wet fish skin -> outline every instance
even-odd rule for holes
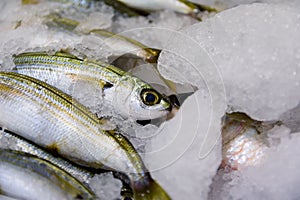
[[[197,18],[197,14],[202,11],[213,12],[217,12],[217,9],[202,4],[198,4],[187,0],[103,0],[106,4],[113,7],[117,11],[126,15],[130,17],[142,16],[146,16],[150,13],[154,11],[164,10],[167,9],[172,10],[179,13],[191,15],[193,17]],[[87,8],[98,6],[95,4],[96,0],[79,0],[81,1],[75,0],[47,0],[50,1],[55,1],[63,3],[72,3],[79,6]]]
[[[216,10],[207,6],[196,4],[186,0],[155,0],[157,1],[149,0],[117,0],[121,2],[122,2],[130,7],[132,7],[138,9],[149,11],[154,11],[166,9],[173,10],[176,12],[186,14],[195,14],[205,10],[211,12],[216,12]]]
[[[78,181],[74,178],[59,168],[46,161],[31,155],[20,152],[8,150],[0,150],[0,179],[1,193],[10,197],[17,198],[34,200],[35,199],[68,199],[72,200],[79,199],[95,199],[94,194],[86,188]],[[26,187],[28,184],[32,184],[31,187]]]
[[[115,131],[108,131],[102,130],[97,117],[68,95],[45,83],[31,77],[20,74],[9,72],[0,72],[0,125],[45,148],[55,148],[58,154],[81,165],[97,168],[103,168],[122,172],[130,178],[130,184],[133,190],[135,199],[170,199],[166,192],[153,180],[145,167],[141,158],[129,141],[119,133]]]
[[[48,27],[53,28],[58,28],[64,30],[70,31],[73,33],[81,35],[92,35],[97,37],[101,39],[107,46],[113,50],[114,54],[119,56],[126,54],[131,54],[146,61],[150,63],[156,63],[161,50],[157,49],[151,48],[131,38],[105,30],[101,29],[87,30],[80,30],[76,29],[80,24],[80,22],[67,18],[63,17],[57,13],[51,13],[45,17],[45,23]]]
[[[15,68],[13,70],[21,74],[24,74],[38,79],[44,81],[50,85],[54,85],[65,93],[69,93],[68,88],[78,80],[86,81],[100,90],[101,96],[106,104],[114,109],[116,113],[118,113],[125,118],[131,117],[131,118],[140,120],[157,118],[165,116],[169,113],[172,107],[168,99],[164,97],[151,87],[151,86],[137,78],[132,76],[121,70],[111,65],[104,63],[97,62],[97,63],[79,59],[71,55],[59,53],[53,55],[49,55],[45,53],[38,52],[36,53],[23,53],[14,57]],[[148,96],[154,97],[153,102],[148,103],[147,95]],[[76,97],[76,93],[72,93],[72,96]]]
[[[8,146],[1,145],[2,150],[3,148],[12,150],[19,151],[33,155],[45,160],[57,166],[63,170],[70,174],[78,180],[85,183],[88,183],[90,179],[94,176],[94,173],[86,170],[73,164],[66,160],[57,156],[53,156],[53,155],[47,152],[40,147],[33,143],[15,134],[8,130],[4,129],[0,126],[0,139],[1,140],[3,145],[8,139],[10,141],[8,145]],[[13,142],[14,145],[9,145]]]
[[[113,33],[105,30],[100,29],[96,29],[94,30],[90,30],[89,33],[103,38],[103,40],[110,48],[114,49],[115,52],[119,52],[120,55],[124,54],[129,53],[133,54],[142,59],[150,63],[156,63],[161,50],[157,49],[150,48],[143,44],[131,38],[118,34]]]
[[[227,167],[231,169],[237,170],[247,166],[252,166],[256,165],[262,161],[265,156],[265,153],[269,146],[266,132],[271,129],[276,125],[280,124],[280,122],[274,121],[270,121],[266,122],[254,120],[244,113],[238,112],[228,113],[224,116],[224,124],[222,130],[222,154],[223,156],[222,167]]]
[[[103,0],[106,4],[114,8],[114,9],[120,13],[130,17],[145,16],[149,15],[149,12],[136,9],[129,7],[124,3],[120,1],[112,0]]]
[[[101,173],[102,171],[90,169],[87,170],[64,159],[60,157],[56,154],[55,156],[47,152],[40,147],[33,143],[10,131],[0,127],[0,141],[1,145],[0,149],[6,149],[23,152],[23,153],[27,153],[31,155],[36,156],[41,159],[45,160],[54,165],[58,167],[68,173],[81,182],[87,185],[92,177],[93,178],[95,174]],[[131,195],[132,195],[132,191],[129,185],[125,184],[122,188],[121,196],[125,197]],[[110,173],[112,172],[103,172],[103,173]],[[115,177],[118,178],[120,177]],[[1,195],[0,198],[1,200]]]

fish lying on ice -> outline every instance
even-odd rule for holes
[[[231,169],[240,169],[246,166],[253,166],[261,162],[265,155],[265,153],[269,146],[267,137],[266,132],[272,128],[280,122],[265,122],[257,121],[252,119],[246,114],[237,112],[228,114],[224,118],[224,124],[222,130],[222,152],[223,156],[222,167],[228,167]]]
[[[133,39],[120,34],[116,34],[103,29],[99,29],[85,30],[85,28],[77,28],[80,26],[80,22],[67,18],[63,17],[57,13],[51,13],[45,17],[45,24],[50,28],[56,28],[69,31],[81,35],[83,34],[88,36],[95,37],[96,40],[100,39],[99,43],[99,47],[104,44],[106,46],[111,49],[113,53],[112,57],[123,57],[123,56],[132,58],[139,58],[149,63],[157,63],[158,58],[160,54],[161,50],[157,49],[151,48]],[[160,78],[172,91],[176,93],[176,84],[169,80],[163,78],[160,74],[157,68],[152,65],[157,74]],[[135,67],[136,66],[131,66],[131,69]]]
[[[115,34],[111,32],[104,30],[99,30],[101,29],[97,30],[92,30],[91,29],[90,34],[95,35],[102,38],[105,43],[117,53],[120,55],[126,54],[130,53],[135,55],[138,57],[143,59],[148,62],[152,63],[157,62],[158,57],[160,53],[160,50],[155,49],[147,47],[147,46],[137,41],[119,34]]]
[[[31,77],[25,75],[9,72],[0,72],[0,125],[45,148],[55,149],[58,154],[81,165],[97,168],[103,168],[121,172],[127,175],[136,200],[143,199],[171,199],[168,195],[157,182],[152,179],[141,158],[132,145],[126,138],[116,131],[110,131],[102,130],[97,117],[70,96],[45,83]]]
[[[172,107],[168,99],[154,89],[148,84],[137,78],[109,64],[97,62],[97,63],[79,59],[68,54],[58,53],[51,55],[44,53],[24,53],[14,57],[15,68],[13,69],[18,73],[27,75],[36,78],[56,87],[66,93],[71,93],[68,89],[73,83],[79,80],[85,81],[101,90],[99,94],[90,94],[93,95],[101,95],[105,104],[115,110],[115,112],[126,118],[130,117],[139,120],[159,118],[165,116],[171,111]],[[72,96],[76,98],[78,94],[72,92]]]
[[[8,149],[22,152],[30,154],[34,156],[36,156],[53,164],[65,171],[80,181],[86,183],[94,176],[94,173],[93,173],[75,165],[64,159],[57,156],[55,156],[45,151],[41,148],[35,144],[15,134],[8,130],[4,129],[0,126],[0,141],[2,145],[1,146],[2,149]]]
[[[94,194],[85,187],[77,180],[59,168],[40,158],[27,154],[9,150],[0,150],[0,182],[1,194],[14,198],[28,200],[37,200],[41,199],[46,200],[72,200],[87,199],[91,200],[95,198]]]
[[[153,11],[166,10],[166,9],[175,11],[175,12],[192,15],[193,16],[201,11],[217,12],[217,10],[209,6],[204,5],[196,3],[186,0],[103,0],[107,5],[111,6],[116,10],[129,16],[135,16],[146,15]],[[58,1],[64,3],[72,3],[76,5],[88,8],[90,7],[94,7],[96,1],[94,0],[49,0],[50,1]],[[36,4],[38,0],[22,0],[23,4]]]
[[[75,178],[89,187],[88,185],[90,181],[96,174],[103,173],[111,173],[111,172],[88,169],[83,168],[63,158],[58,155],[53,155],[49,153],[37,145],[14,133],[4,128],[0,127],[0,137],[1,149],[5,149],[17,151],[30,154],[31,155],[36,156],[41,159],[45,160],[54,165],[58,167],[68,173]],[[130,187],[127,183],[123,181],[123,185],[121,193],[122,197],[132,197],[132,191]],[[118,173],[115,173],[115,177],[121,179],[118,177]],[[0,198],[1,200],[1,195]]]
[[[80,22],[67,18],[61,16],[57,13],[51,13],[45,17],[45,24],[50,28],[57,28],[69,31],[81,35],[93,35],[99,39],[112,50],[115,56],[120,56],[126,54],[130,54],[142,59],[148,62],[152,63],[157,62],[158,57],[160,53],[160,50],[151,48],[131,38],[105,30],[101,29],[86,30],[78,27],[80,26]],[[100,48],[100,43],[99,46]]]
[[[193,15],[205,10],[211,12],[216,12],[216,10],[207,6],[198,4],[185,0],[116,0],[122,2],[130,7],[131,7],[142,10],[150,11],[154,11],[167,9],[172,10],[176,12],[185,14],[189,14]]]

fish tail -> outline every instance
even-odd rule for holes
[[[167,193],[156,181],[151,178],[150,179],[148,182],[147,186],[143,187],[142,189],[137,187],[134,187],[133,189],[134,195],[134,199],[137,200],[171,200],[170,196]]]

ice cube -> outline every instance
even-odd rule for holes
[[[171,120],[162,125],[155,135],[151,138],[146,146],[146,153],[143,155],[147,166],[153,176],[163,187],[171,195],[172,199],[206,199],[209,191],[209,187],[220,163],[221,159],[220,131],[221,125],[221,112],[212,112],[210,99],[202,91],[198,91],[187,99],[182,106],[178,114]]]
[[[102,174],[96,175],[90,181],[90,186],[97,196],[97,199],[110,200],[115,199],[119,199],[121,198],[120,193],[122,185],[121,181],[117,179],[115,179],[111,173],[106,173]]]
[[[300,67],[300,43],[294,43],[300,39],[300,14],[299,9],[295,9],[289,6],[277,4],[257,4],[243,5],[224,11],[205,21],[186,28],[179,32],[175,32],[171,38],[169,44],[162,53],[159,59],[159,69],[163,76],[172,80],[182,83],[189,83],[195,85],[200,89],[204,87],[210,88],[210,92],[218,91],[222,91],[222,84],[226,92],[226,102],[229,107],[228,111],[238,111],[245,112],[253,118],[259,120],[273,120],[278,119],[281,114],[295,107],[299,103],[300,97],[300,75],[299,71]]]

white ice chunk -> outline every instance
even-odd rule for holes
[[[224,11],[209,19],[201,23],[196,24],[174,34],[167,48],[163,51],[159,60],[159,71],[167,78],[182,83],[190,83],[196,85],[201,89],[208,86],[211,92],[222,91],[218,84],[223,84],[226,91],[227,104],[231,109],[228,111],[240,111],[249,114],[252,118],[260,120],[272,120],[277,119],[283,113],[295,107],[299,103],[300,97],[300,43],[294,42],[300,40],[300,11],[291,7],[282,5],[262,4],[253,4],[240,6]]]
[[[97,199],[105,200],[120,199],[120,193],[122,185],[122,184],[120,180],[114,178],[112,174],[106,173],[98,175],[97,175],[90,180],[90,186],[95,193],[97,197]]]
[[[78,30],[81,31],[90,31],[94,29],[107,29],[111,27],[112,23],[112,21],[113,13],[108,13],[96,12],[92,12],[87,19],[83,20],[79,25]]]
[[[272,199],[276,200],[285,199],[300,199],[300,192],[298,188],[300,182],[299,175],[300,177],[299,170],[300,160],[297,154],[300,141],[299,133],[293,133],[291,138],[282,139],[281,144],[277,148],[273,146],[269,151],[265,161],[258,166],[245,169],[240,172],[236,172],[230,175],[233,180],[226,185],[224,190],[223,199],[231,199],[235,200],[240,199]]]
[[[220,113],[213,113],[211,107],[210,100],[205,93],[198,91],[186,100],[177,115],[171,120],[162,125],[155,135],[146,146],[145,162],[153,176],[171,196],[174,199],[206,199],[209,191],[209,187],[220,163],[221,159],[220,130],[221,126]]]
[[[280,121],[281,121],[286,125],[293,131],[291,132],[299,132],[300,130],[300,102],[297,107],[293,108],[293,109],[286,112],[282,115],[280,117]]]
[[[151,14],[149,17],[145,18],[146,17],[125,18],[118,18],[114,23],[113,28],[113,32],[117,33],[121,33],[121,34],[132,38],[144,44],[153,48],[158,48],[158,49],[162,48],[169,38],[169,30],[178,30],[184,27],[188,26],[197,22],[197,21],[189,16],[185,16],[181,14],[178,14],[168,10],[167,10]]]
[[[43,1],[35,5],[28,5],[22,6],[20,1],[15,0],[11,1],[5,0],[2,6],[3,10],[0,14],[0,24],[1,28],[0,33],[0,63],[3,69],[11,69],[13,66],[12,55],[24,52],[41,51],[45,51],[51,53],[62,50],[68,51],[70,53],[80,57],[86,57],[97,60],[101,59],[105,60],[113,52],[107,51],[99,41],[90,35],[75,34],[69,31],[47,26],[45,22],[48,14],[55,13],[59,13],[64,11],[64,16],[81,22],[79,30],[99,29],[103,28],[107,28],[111,27],[113,11],[109,9],[110,10],[104,12],[96,11],[92,11],[89,16],[84,15],[84,13],[72,13],[76,11],[70,9],[71,5],[54,2]],[[81,20],[76,19],[81,15]]]

